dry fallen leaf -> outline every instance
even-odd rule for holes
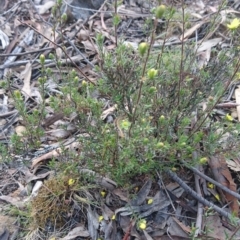
[[[233,171],[238,172],[240,171],[240,162],[238,160],[234,159],[230,160],[229,158],[227,161],[227,163],[228,167],[233,170]]]
[[[210,166],[214,176],[215,180],[222,184],[224,186],[235,192],[236,192],[236,185],[233,180],[231,174],[229,170],[225,159],[224,156],[220,155],[218,155],[210,157],[209,162],[209,166]],[[231,211],[237,215],[235,216],[238,216],[239,208],[238,202],[236,198],[228,193],[227,193],[223,191],[219,191],[221,196],[221,199],[224,203],[226,200],[229,204]]]
[[[127,192],[125,192],[118,188],[117,188],[113,190],[113,194],[117,195],[122,201],[128,202],[129,200]]]
[[[32,165],[31,167],[32,169],[37,166],[37,165],[41,163],[45,160],[50,159],[54,157],[54,158],[58,157],[61,152],[62,152],[61,148],[57,148],[59,149],[56,149],[45,154],[41,156],[36,158],[32,161]]]
[[[206,50],[215,46],[222,41],[222,38],[213,38],[215,39],[211,39],[200,43],[200,44],[197,48],[197,52],[201,52],[206,51]]]
[[[16,206],[16,207],[21,209],[25,207],[26,203],[22,202],[24,201],[18,197],[2,196],[0,196],[0,200],[6,201],[7,202],[15,206]]]
[[[168,233],[169,233],[171,237],[186,238],[188,238],[191,231],[190,227],[189,227],[185,225],[177,219],[173,217],[170,217],[168,220],[168,225],[169,225],[168,229]]]
[[[46,134],[52,137],[53,140],[53,138],[58,139],[63,139],[68,137],[68,135],[69,137],[71,133],[72,132],[64,129],[55,129],[53,130],[47,131]]]
[[[9,39],[7,35],[1,30],[0,31],[0,41],[3,49],[5,49],[9,44]]]
[[[78,237],[89,237],[89,233],[83,226],[80,226],[76,227],[69,232],[64,238],[60,238],[60,240],[70,240],[74,239]]]
[[[235,95],[236,103],[239,104],[240,104],[240,88],[239,87],[235,89]],[[238,120],[240,123],[240,106],[238,106],[236,107],[237,111]]]
[[[131,205],[134,206],[138,206],[142,204],[146,199],[151,189],[152,183],[152,181],[150,180],[148,180],[139,191],[131,202]]]
[[[41,5],[39,5],[35,6],[39,14],[43,14],[45,13],[51,8],[55,5],[55,1],[47,1],[45,4]]]
[[[146,238],[146,240],[153,240],[153,238],[145,231],[147,230],[143,230],[144,235]]]
[[[81,29],[79,33],[78,32],[77,36],[80,42],[83,41],[85,41],[89,39],[90,33],[89,31],[85,29]]]
[[[211,215],[207,217],[204,223],[205,226],[204,226],[206,230],[209,229],[211,229],[211,231],[206,231],[207,233],[207,237],[210,237],[216,240],[225,240],[226,238],[226,236],[230,236],[231,234],[231,232],[226,228],[222,225],[221,220],[219,216],[220,215]]]
[[[31,95],[31,88],[30,83],[32,72],[32,65],[29,61],[26,65],[26,66],[23,72],[21,72],[20,77],[23,79],[24,83],[24,84],[21,90],[25,97],[25,101],[27,101],[27,100]]]
[[[105,120],[108,115],[113,113],[117,108],[117,105],[115,105],[111,107],[103,111],[103,112],[100,117],[102,120]]]
[[[99,224],[98,217],[99,217],[96,212],[96,211],[91,209],[91,207],[89,207],[87,213],[88,227],[88,231],[91,238],[92,239],[97,239],[97,229],[99,228]]]
[[[180,39],[181,41],[189,37],[198,29],[204,24],[208,21],[201,21],[201,22],[196,24],[185,32],[185,33],[180,36]]]
[[[202,52],[199,52],[197,55],[197,60],[198,68],[201,69],[206,66],[207,66],[208,63],[210,59],[211,53],[211,48],[208,48],[208,49]]]

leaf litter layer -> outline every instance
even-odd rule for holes
[[[105,1],[99,10],[87,21],[80,21],[76,23],[62,12],[61,3],[44,8],[40,3],[9,2],[5,5],[0,19],[4,27],[1,33],[1,113],[1,164],[4,182],[1,187],[1,203],[5,213],[16,217],[21,228],[7,229],[0,234],[15,234],[17,239],[129,239],[155,239],[200,238],[231,239],[238,236],[238,196],[237,192],[239,156],[238,152],[239,90],[238,29],[237,4],[234,10],[217,0],[212,7],[208,3],[183,5],[162,2],[158,9],[158,3],[125,2],[117,6],[117,1],[110,4]],[[146,42],[146,50],[137,47],[142,42]],[[155,6],[156,11],[150,11]]]

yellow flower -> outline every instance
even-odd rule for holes
[[[150,198],[147,203],[149,204],[149,205],[153,203],[153,199],[151,198]]]
[[[100,222],[105,218],[103,216],[99,216],[98,221]]]
[[[207,183],[208,188],[213,189],[214,189],[214,184],[210,183]]]
[[[100,192],[102,197],[105,197],[106,195],[106,191],[102,191]]]
[[[214,195],[217,200],[220,201],[220,197],[219,194],[216,194]]]
[[[69,179],[68,182],[69,187],[70,186],[74,184],[75,182],[75,180],[73,179]]]
[[[233,121],[233,117],[230,115],[228,114],[225,116],[227,121]]]
[[[237,29],[240,25],[240,19],[236,18],[235,19],[234,18],[230,24],[227,24],[227,26],[230,30],[234,30]]]
[[[113,215],[111,219],[114,220],[116,219],[116,215]]]
[[[139,221],[138,224],[138,228],[142,230],[145,230],[147,225],[147,223],[145,219],[143,219]]]

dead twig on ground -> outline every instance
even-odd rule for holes
[[[211,202],[205,199],[188,186],[185,182],[178,177],[175,173],[170,170],[167,170],[166,173],[175,181],[188,193],[193,197],[203,204],[204,205],[210,207],[220,214],[221,215],[225,217],[230,220],[233,217],[232,214],[229,213],[225,211],[221,208],[217,206]],[[240,223],[240,219],[238,218],[236,218],[236,222],[239,224]]]
[[[230,194],[240,200],[240,195],[237,193],[233,191],[232,191],[228,188],[219,183],[211,178],[202,173],[195,168],[193,167],[187,167],[190,169],[195,173],[206,180],[212,183],[226,192]],[[186,162],[185,165],[186,166],[187,166]]]
[[[57,47],[58,47],[63,51],[66,56],[76,68],[85,78],[88,81],[94,85],[96,85],[90,78],[86,76],[86,75],[78,66],[71,58],[66,51],[62,46],[56,43],[47,37],[45,36],[36,29],[30,25],[21,21],[22,20],[19,20],[22,24],[27,26],[39,34],[50,42]]]

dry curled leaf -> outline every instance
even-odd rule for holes
[[[15,129],[16,134],[21,137],[21,135],[22,137],[25,132],[26,132],[26,128],[27,127],[23,126],[19,125],[21,126],[17,126]]]
[[[210,157],[209,163],[209,167],[210,166],[216,181],[217,181],[223,185],[224,186],[235,192],[236,192],[236,185],[233,180],[233,179],[229,170],[224,156],[220,155],[218,155]],[[237,215],[238,215],[239,209],[239,207],[238,202],[236,198],[230,194],[223,191],[219,191],[221,196],[221,199],[224,203],[226,200],[229,204],[231,211]]]
[[[83,226],[80,226],[76,227],[69,232],[64,238],[60,238],[60,240],[70,240],[74,239],[78,237],[89,237],[89,233]]]

